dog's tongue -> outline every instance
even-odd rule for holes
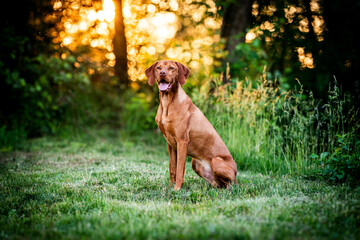
[[[160,82],[159,87],[160,90],[163,91],[167,90],[167,89],[169,85],[169,83],[165,82]]]

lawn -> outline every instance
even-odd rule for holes
[[[166,144],[161,135],[155,132],[148,132],[138,136],[131,136],[112,130],[98,130],[76,134],[70,133],[55,137],[45,137],[30,140],[22,151],[2,154],[0,160],[0,239],[193,239],[360,239],[360,187],[345,185],[332,185],[320,180],[312,180],[301,176],[279,175],[268,175],[239,169],[238,178],[239,183],[230,190],[213,189],[193,172],[188,161],[186,168],[185,182],[182,190],[175,192],[169,185],[168,158]]]

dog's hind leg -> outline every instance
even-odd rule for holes
[[[237,172],[236,165],[232,158],[230,159],[225,159],[221,157],[216,157],[212,159],[211,164],[211,168],[214,175],[214,178],[217,184],[222,188],[226,188],[237,182],[236,176]]]
[[[193,158],[192,161],[192,167],[195,172],[201,177],[204,179],[215,188],[218,186],[218,185],[215,180],[214,175],[211,168],[210,163],[204,160],[201,160]]]

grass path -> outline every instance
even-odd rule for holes
[[[27,151],[4,154],[0,156],[0,239],[77,239],[81,238],[88,239],[360,239],[360,187],[352,188],[347,185],[330,185],[324,182],[306,180],[299,177],[263,175],[259,173],[239,171],[238,178],[240,184],[229,190],[212,189],[191,170],[191,164],[187,163],[184,187],[179,193],[168,188],[169,180],[167,155],[165,143],[161,136],[150,133],[134,138],[96,131],[75,137],[40,138],[32,141]]]

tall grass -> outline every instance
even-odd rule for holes
[[[268,174],[282,174],[303,175],[313,172],[313,160],[309,157],[313,153],[328,152],[332,151],[336,136],[347,131],[356,131],[358,121],[356,115],[355,107],[345,115],[344,106],[348,106],[351,100],[349,96],[342,97],[340,89],[336,86],[329,88],[329,96],[327,104],[320,100],[315,100],[311,93],[305,93],[300,83],[297,91],[286,91],[282,90],[263,76],[255,86],[249,81],[237,81],[224,85],[220,84],[222,77],[206,84],[193,94],[193,100],[203,111],[225,142],[233,156],[239,168],[257,171]]]

